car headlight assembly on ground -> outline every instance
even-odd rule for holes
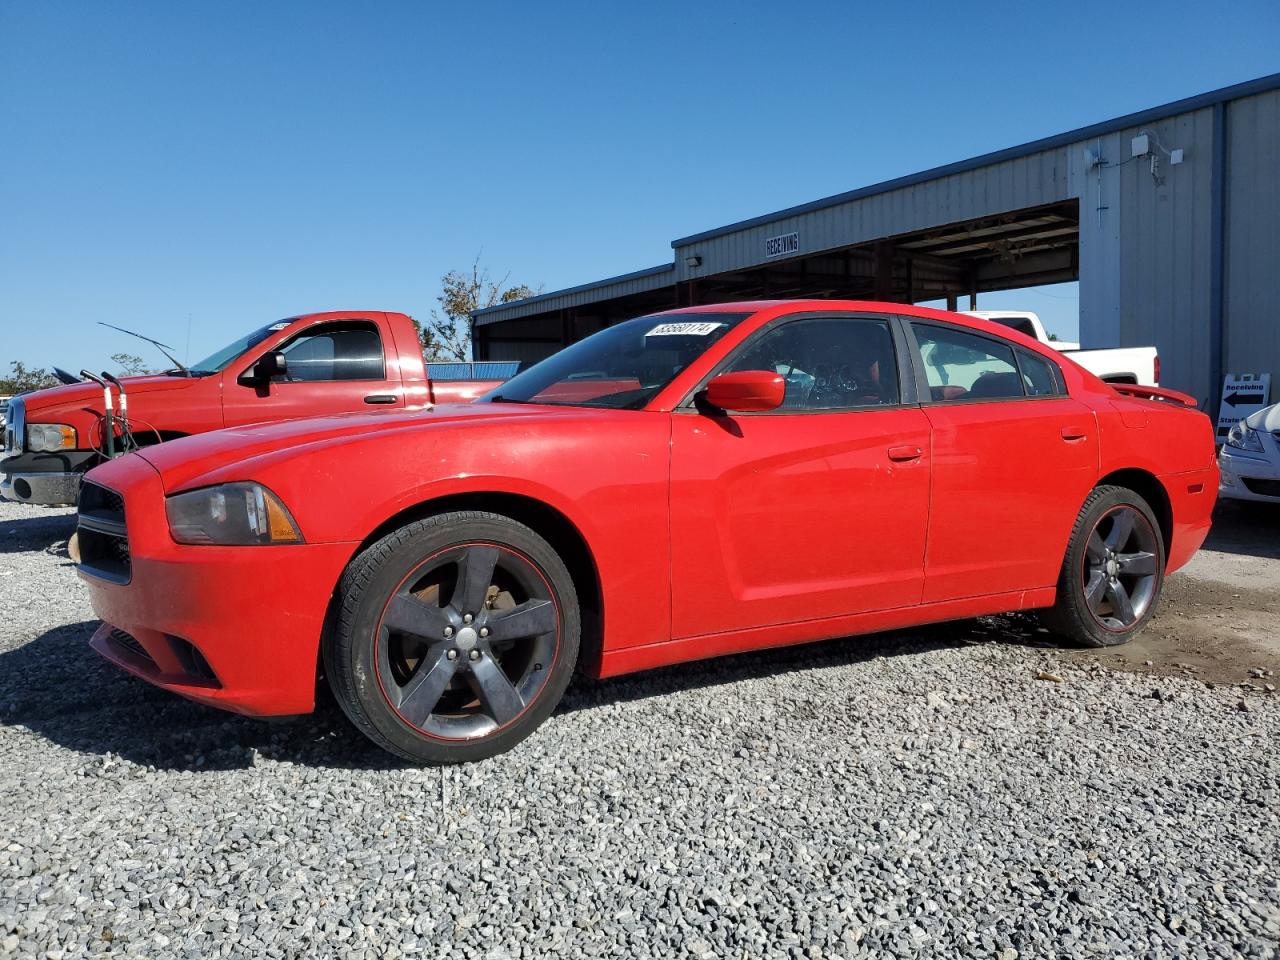
[[[176,542],[197,545],[229,545],[244,546],[303,543],[303,537],[291,514],[275,494],[262,485],[251,482],[234,482],[174,495],[166,499],[166,512],[171,535]]]
[[[1246,420],[1241,420],[1231,428],[1226,439],[1226,445],[1230,447],[1248,452],[1260,453],[1264,452],[1261,440],[1257,431],[1247,425]]]
[[[62,450],[71,450],[76,448],[77,436],[75,429],[70,425],[53,423],[51,424],[28,424],[26,429],[27,439],[27,449],[32,452],[54,452]]]

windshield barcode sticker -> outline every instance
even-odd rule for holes
[[[705,336],[725,325],[721,322],[673,322],[660,324],[649,331],[645,336],[686,335]]]

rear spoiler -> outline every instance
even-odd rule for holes
[[[1154,387],[1139,384],[1111,383],[1112,389],[1122,395],[1145,399],[1173,402],[1194,408],[1198,407],[1198,401],[1193,397],[1185,393],[1171,389]]]

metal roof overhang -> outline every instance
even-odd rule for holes
[[[652,291],[675,286],[675,265],[671,263],[656,266],[606,279],[474,311],[472,315],[477,325],[486,325],[537,314],[547,313],[596,301]]]
[[[803,214],[928,181],[1096,138],[1137,126],[1149,124],[1181,114],[1280,88],[1280,73],[1277,73],[1055,135],[868,186],[744,220],[673,240],[670,245],[674,249],[789,217]]]
[[[966,292],[980,292],[1067,281],[1078,277],[1078,204],[1074,200],[885,238],[697,278],[685,297],[688,302],[708,302],[764,296],[845,296],[924,300]],[[776,221],[1085,141],[1280,88],[1280,72],[1070,131],[723,226],[672,241],[673,250]],[[677,281],[679,252],[671,263],[473,312],[477,326],[541,316],[580,307],[610,315],[635,307],[637,313],[682,302]]]

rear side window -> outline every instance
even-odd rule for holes
[[[1023,381],[1016,364],[1013,348],[997,341],[951,328],[925,324],[911,323],[912,329],[921,353],[932,399],[936,401],[983,400],[1022,398],[1024,394]]]
[[[287,364],[286,381],[300,382],[367,380],[383,380],[385,370],[383,349],[377,327],[367,321],[344,321],[317,326],[301,334],[282,348]]]
[[[1051,362],[1039,356],[1020,350],[1017,355],[1017,359],[1021,374],[1024,388],[1027,396],[1054,396],[1062,393]]]
[[[789,322],[762,333],[735,358],[725,371],[765,370],[781,374],[786,382],[782,411],[823,411],[898,404],[900,400],[897,366],[891,333],[886,321],[857,318],[807,318]]]

